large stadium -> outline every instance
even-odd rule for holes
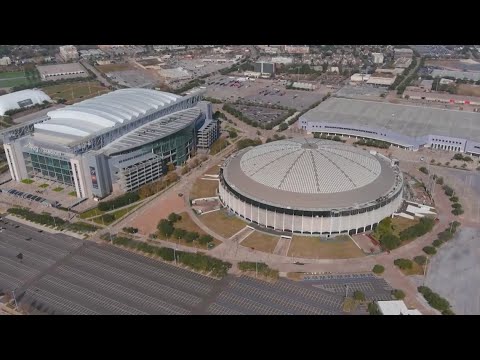
[[[397,165],[382,155],[375,152],[370,153],[352,146],[332,141],[316,139],[288,139],[245,149],[233,155],[225,161],[220,173],[219,195],[222,202],[226,207],[239,216],[257,225],[278,231],[308,234],[320,234],[328,236],[344,233],[355,234],[375,228],[379,221],[395,212],[401,206],[403,190],[403,177]]]
[[[168,164],[181,165],[193,154],[197,146],[208,147],[218,138],[219,130],[217,122],[212,119],[211,103],[201,101],[202,93],[197,91],[185,97],[153,90],[131,88],[115,91],[59,109],[51,111],[45,116],[11,128],[3,133],[4,148],[13,181],[38,177],[74,187],[78,198],[103,198],[115,190],[124,191],[135,190],[142,185],[160,178],[165,173]]]

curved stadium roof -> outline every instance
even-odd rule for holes
[[[71,138],[82,138],[112,127],[118,124],[138,118],[153,110],[157,110],[174,102],[182,97],[172,94],[153,90],[145,89],[129,88],[131,89],[123,89],[112,92],[60,109],[52,111],[47,114],[51,119],[39,124],[35,124],[35,130],[46,130],[58,137],[65,135]]]
[[[29,105],[40,104],[44,101],[52,102],[51,98],[41,90],[33,89],[29,89],[27,90],[23,90],[0,96],[0,116],[4,115],[6,111],[20,108],[19,102],[26,100],[31,100],[33,103]]]
[[[395,174],[390,164],[360,149],[341,143],[317,139],[289,139],[265,144],[239,153],[232,158],[224,168],[223,175],[226,182],[242,195],[257,201],[279,207],[309,210],[355,207],[376,200],[389,193],[395,185]]]

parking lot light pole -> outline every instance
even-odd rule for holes
[[[427,256],[426,259],[426,263],[424,269],[424,275],[423,282],[423,286],[425,286],[426,278],[427,274],[427,270],[429,258],[429,256]]]
[[[255,275],[256,279],[258,275],[258,264],[257,260],[255,261],[256,267],[256,277]]]
[[[13,297],[15,305],[15,308],[17,312],[18,310],[18,305],[15,294],[16,289],[15,288],[12,292]]]

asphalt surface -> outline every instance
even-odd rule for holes
[[[220,281],[159,261],[109,245],[83,241],[60,234],[49,234],[7,219],[8,224],[0,222],[0,227],[7,227],[0,234],[0,293],[14,295],[20,307],[33,314],[165,314],[172,315],[205,314],[219,315],[224,314],[341,314],[344,292],[321,287],[322,281],[335,284],[332,278],[320,276],[314,281],[296,282],[284,279],[271,283],[244,276],[240,277],[228,276]],[[389,294],[390,289],[374,276],[365,275],[355,280],[347,279],[347,281],[360,283],[368,298],[383,298]],[[341,278],[337,284],[341,289],[346,280]],[[22,260],[17,257],[20,252],[23,256]]]

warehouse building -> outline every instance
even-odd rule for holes
[[[166,172],[167,164],[182,165],[197,148],[197,132],[211,116],[211,104],[205,102],[200,103],[202,92],[183,97],[168,93],[145,89],[122,89],[47,113],[43,118],[7,129],[3,134],[4,147],[12,179],[17,182],[23,179],[37,177],[55,181],[70,186],[74,186],[79,198],[102,198],[114,191],[132,191],[146,183],[159,179]]]
[[[316,133],[372,139],[384,141],[398,147],[414,151],[423,147],[427,147],[449,151],[460,152],[480,156],[480,113],[412,105],[395,104],[384,102],[331,97],[315,108],[302,115],[298,122],[298,126],[309,133]]]
[[[43,81],[48,81],[64,79],[69,79],[81,77],[87,77],[90,75],[85,68],[79,63],[66,63],[68,64],[44,65],[37,66],[37,68]]]

